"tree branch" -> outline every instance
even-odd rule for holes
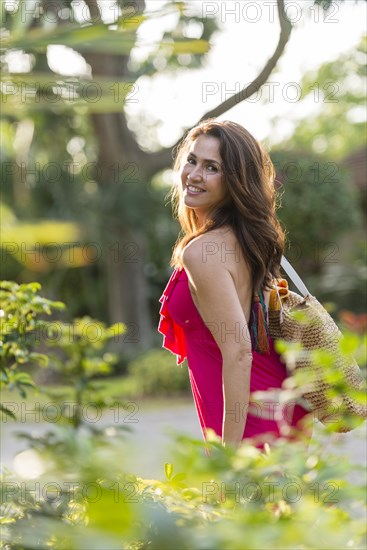
[[[278,61],[281,56],[290,37],[292,26],[284,10],[284,0],[277,0],[278,14],[280,25],[280,34],[277,46],[275,51],[271,58],[269,59],[260,73],[251,83],[239,92],[226,100],[210,111],[206,113],[200,118],[199,122],[206,119],[206,118],[217,117],[221,115],[254,94],[263,86],[274,69]]]
[[[93,23],[97,23],[102,22],[102,18],[100,10],[98,5],[97,0],[84,0],[86,4],[89,9],[90,15],[90,17],[93,22]]]
[[[207,112],[199,119],[198,123],[207,118],[218,117],[230,109],[253,95],[263,86],[274,69],[283,52],[291,34],[292,26],[286,14],[284,7],[284,0],[277,0],[277,7],[280,26],[280,33],[278,43],[273,55],[267,62],[262,70],[256,78],[246,87],[223,102],[213,109]],[[149,169],[152,174],[157,172],[165,167],[169,166],[172,162],[172,149],[177,146],[181,139],[175,143],[173,147],[163,149],[155,153],[149,154]]]

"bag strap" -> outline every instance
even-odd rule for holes
[[[300,277],[292,266],[287,259],[283,256],[282,257],[281,262],[281,266],[292,281],[304,297],[305,297],[311,294],[310,293]]]

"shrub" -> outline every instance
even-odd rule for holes
[[[187,368],[177,366],[175,356],[162,349],[152,349],[140,355],[128,365],[128,372],[135,381],[139,395],[166,395],[174,393],[187,393],[190,387],[189,378]]]
[[[61,310],[65,308],[64,303],[51,301],[37,294],[41,288],[40,284],[36,282],[20,285],[12,281],[0,281],[0,386],[1,390],[8,389],[12,390],[16,389],[22,398],[26,398],[26,389],[35,388],[35,384],[29,372],[30,367],[37,365],[48,366],[48,358],[44,353],[39,353],[38,349],[42,334],[46,333],[51,324],[40,318],[44,315],[51,315],[54,310]],[[0,404],[0,410],[5,415],[15,419],[14,411]]]

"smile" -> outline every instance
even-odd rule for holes
[[[204,190],[202,190],[190,185],[187,185],[186,187],[189,192],[195,194],[202,193],[206,191]]]

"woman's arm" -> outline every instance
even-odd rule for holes
[[[189,243],[185,248],[182,257],[183,264],[191,286],[194,291],[199,312],[221,351],[222,357],[223,394],[224,402],[222,443],[238,446],[242,440],[247,416],[250,388],[250,377],[252,362],[251,342],[246,321],[232,276],[229,270],[229,265],[222,260],[220,252],[204,256],[203,252],[209,244],[218,244],[215,249],[221,251],[221,238],[210,235],[202,235]]]

